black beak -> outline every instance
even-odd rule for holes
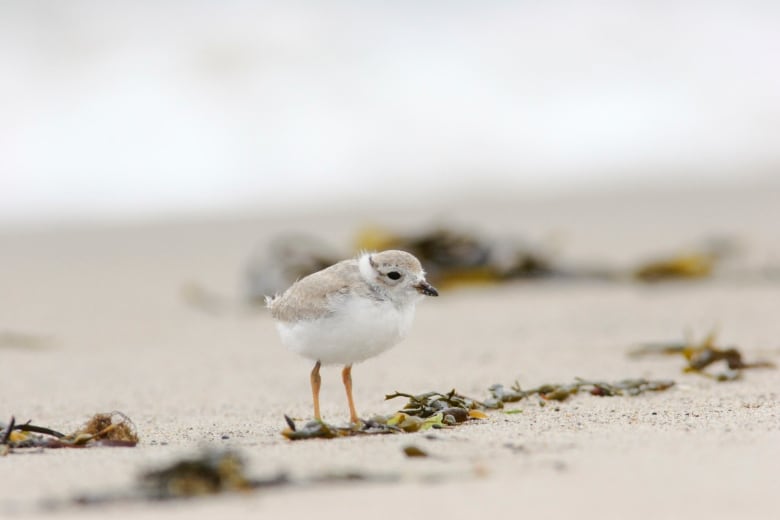
[[[414,286],[419,293],[429,296],[434,296],[434,297],[439,295],[438,291],[430,284],[424,280]]]

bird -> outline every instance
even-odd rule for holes
[[[319,396],[321,383],[320,368],[324,365],[342,365],[342,381],[346,391],[351,423],[356,425],[360,422],[352,395],[352,365],[381,354],[401,341],[411,329],[417,303],[426,296],[438,296],[438,291],[427,281],[420,261],[410,253],[398,249],[378,252],[363,252],[355,258],[344,260],[298,280],[282,293],[266,299],[266,304],[274,321],[282,343],[287,349],[316,362],[310,374],[310,380],[315,420],[321,421]]]

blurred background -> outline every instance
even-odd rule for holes
[[[3,0],[0,11],[0,223],[151,217],[227,212],[282,213],[354,203],[405,206],[496,193],[552,193],[640,187],[764,182],[780,166],[780,3],[767,1],[723,2],[564,1],[560,2],[363,2],[348,0],[329,2],[184,1],[118,2],[76,0],[61,2]]]

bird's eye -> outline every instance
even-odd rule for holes
[[[392,280],[399,280],[401,277],[401,273],[400,273],[397,271],[392,271],[388,273],[387,272],[387,277],[391,279]]]

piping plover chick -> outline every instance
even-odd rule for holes
[[[405,337],[411,327],[417,302],[425,295],[438,296],[437,290],[425,280],[425,274],[418,259],[405,251],[390,250],[377,253],[365,253],[354,259],[345,260],[303,278],[295,283],[282,294],[266,300],[282,341],[287,348],[316,362],[310,376],[315,418],[320,420],[319,395],[321,380],[319,372],[321,365],[343,364],[342,380],[346,390],[351,422],[359,422],[352,395],[351,369],[353,364],[375,356],[394,346]]]

